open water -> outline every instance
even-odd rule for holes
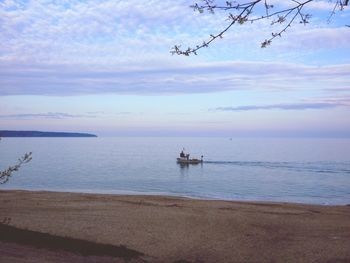
[[[8,183],[0,185],[0,189],[15,189],[107,193],[132,194],[162,194],[195,198],[235,200],[275,201],[333,205],[338,204],[350,204],[350,139],[335,139],[235,138],[231,140],[227,138],[172,138],[136,137],[130,138],[118,137],[116,138],[3,138],[0,143],[0,171],[17,161],[18,157],[29,151],[33,151],[33,160],[14,174]],[[176,158],[182,148],[191,153],[191,157],[199,157],[204,154],[204,164],[183,166],[176,163]]]

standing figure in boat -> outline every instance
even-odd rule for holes
[[[183,149],[180,154],[180,158],[185,158],[185,154]]]
[[[185,159],[189,160],[190,154],[189,153],[187,154],[184,153],[184,149],[183,149],[180,154],[180,158],[187,158]]]

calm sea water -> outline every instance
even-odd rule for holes
[[[258,139],[246,138],[242,139],[214,138],[121,138],[3,138],[0,143],[0,170],[14,163],[21,154],[33,151],[33,160],[14,175],[7,184],[0,185],[0,189],[18,189],[105,193],[142,194],[162,194],[210,199],[241,200],[276,201],[322,204],[350,204],[350,139]],[[182,166],[176,163],[176,158],[183,147],[194,157],[200,157],[203,153],[205,162],[198,165]]]

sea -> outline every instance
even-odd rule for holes
[[[27,152],[33,152],[33,160],[16,171],[7,183],[0,185],[0,189],[14,189],[113,194],[165,195],[205,199],[284,202],[329,205],[341,205],[350,204],[350,139],[282,138],[211,138],[199,137],[191,138],[177,137],[173,138],[165,137],[99,137],[97,138],[3,138],[0,142],[0,171],[16,163],[17,159]],[[183,148],[195,158],[204,157],[204,163],[196,165],[180,165],[175,161]]]

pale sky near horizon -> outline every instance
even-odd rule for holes
[[[350,8],[337,13],[327,22],[334,5],[328,1],[314,1],[309,8],[313,15],[311,23],[305,26],[297,23],[291,27],[283,37],[276,39],[269,48],[261,49],[259,44],[279,29],[270,26],[271,21],[235,26],[222,39],[215,42],[209,47],[198,52],[198,56],[172,56],[169,51],[177,43],[185,47],[198,45],[211,34],[220,31],[228,22],[222,14],[199,14],[188,7],[195,2],[182,0],[118,1],[107,0],[95,1],[68,0],[54,1],[28,1],[0,0],[0,130],[26,130],[91,132],[103,136],[123,135],[202,136],[271,136],[350,137],[350,28],[345,26],[350,24]],[[276,5],[287,5],[290,1],[273,0]]]

